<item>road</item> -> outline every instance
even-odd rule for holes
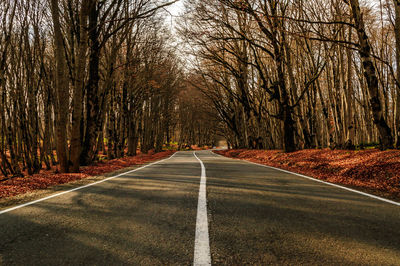
[[[273,169],[215,155],[210,151],[195,152],[199,160],[190,152],[179,152],[171,158],[131,173],[27,206],[0,214],[0,265],[193,265],[195,244],[200,245],[197,241],[196,224],[201,173],[201,165],[199,161],[203,162],[207,179],[206,184],[208,237],[212,264],[219,265],[400,265],[400,207],[392,204]]]

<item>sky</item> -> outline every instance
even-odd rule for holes
[[[167,8],[170,13],[174,16],[178,16],[179,14],[183,9],[183,0],[180,0],[176,3],[175,3]]]
[[[183,0],[179,0],[179,1],[166,8],[170,14],[171,15],[167,15],[166,19],[168,23],[170,23],[173,31],[175,24],[174,20],[175,21],[183,10],[184,6],[183,2],[185,1]]]

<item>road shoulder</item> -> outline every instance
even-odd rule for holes
[[[171,158],[175,153],[172,156],[159,160],[150,161],[144,164],[139,165],[135,165],[130,167],[120,169],[100,175],[92,176],[78,180],[63,184],[53,186],[42,189],[35,190],[22,194],[11,197],[1,198],[0,201],[0,212],[6,209],[14,206],[28,203],[32,201],[38,200],[55,194],[60,193],[98,182],[108,178],[130,172],[139,168],[165,160]]]
[[[376,189],[348,184],[343,182],[331,182],[325,179],[312,176],[300,172],[295,172],[294,170],[281,168],[279,167],[269,165],[262,161],[256,161],[251,158],[237,158],[224,155],[217,153],[213,150],[213,154],[224,158],[231,159],[248,163],[288,173],[299,177],[308,179],[317,182],[349,191],[382,201],[398,206],[400,206],[400,198],[389,193],[384,192]]]

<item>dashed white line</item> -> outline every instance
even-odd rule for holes
[[[173,155],[165,159],[148,164],[133,170],[132,170],[110,177],[104,179],[93,183],[82,186],[69,190],[65,191],[55,194],[36,200],[23,204],[10,208],[0,211],[0,215],[6,213],[10,212],[14,210],[18,209],[31,205],[47,200],[53,198],[72,192],[79,190],[99,184],[110,180],[130,173],[138,171],[145,168],[162,162],[171,159],[176,153],[173,154]]]
[[[198,265],[211,265],[211,260],[209,240],[208,224],[207,211],[206,188],[206,173],[205,168],[203,163],[197,156],[195,152],[193,152],[194,156],[199,162],[201,166],[201,176],[199,192],[197,213],[196,224],[195,240],[194,257],[193,265],[197,266]]]

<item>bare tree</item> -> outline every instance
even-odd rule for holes
[[[382,110],[378,79],[376,75],[376,69],[373,62],[371,55],[371,47],[369,43],[369,39],[365,29],[363,17],[360,8],[358,0],[349,0],[351,8],[351,12],[354,19],[355,27],[357,32],[358,40],[360,46],[359,51],[363,66],[364,74],[367,84],[369,95],[369,100],[371,107],[373,115],[373,120],[378,129],[383,149],[385,149],[393,147],[393,139],[390,128],[387,123]]]

